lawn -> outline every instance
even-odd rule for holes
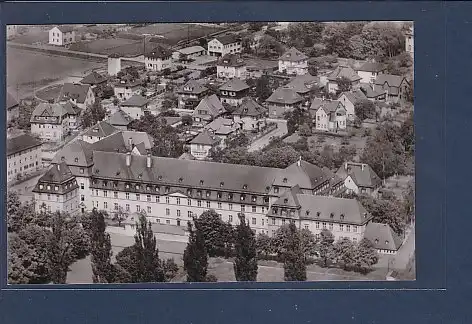
[[[329,134],[323,135],[325,134],[315,134],[308,138],[308,142],[311,150],[315,150],[319,151],[322,150],[325,145],[331,145],[335,151],[338,151],[343,144],[344,143],[349,143],[346,145],[354,145],[356,148],[357,154],[359,157],[362,153],[365,147],[367,139],[362,133],[360,133],[350,137],[346,137],[330,136]]]
[[[108,55],[113,53],[118,54],[121,56],[130,57],[141,55],[143,51],[143,42],[139,41],[121,38],[110,38],[106,39],[100,39],[88,42],[79,42],[71,45],[70,49],[72,50],[105,55]]]
[[[43,89],[36,92],[36,96],[41,99],[47,101],[51,100],[51,99],[55,100],[58,98],[62,88],[62,85],[60,84],[58,85],[54,85]]]

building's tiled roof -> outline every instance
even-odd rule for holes
[[[328,75],[327,79],[330,81],[336,81],[341,78],[346,78],[352,82],[357,81],[361,79],[359,75],[350,67],[349,66],[339,65],[335,70]]]
[[[331,186],[334,186],[339,184],[345,181],[342,179],[328,168],[327,167],[323,167],[322,169],[325,174],[330,177],[330,182]]]
[[[298,185],[295,186],[285,191],[273,204],[273,206],[277,206],[291,208],[296,208],[300,207],[300,203],[298,199],[297,195],[302,194],[302,191]]]
[[[143,107],[149,103],[149,100],[146,98],[138,94],[135,94],[127,100],[121,103],[121,106],[124,107]]]
[[[184,48],[178,50],[179,53],[186,55],[188,55],[204,51],[206,50],[203,47],[199,46],[193,46]]]
[[[42,121],[33,120],[33,118],[37,116],[48,117],[54,117],[59,118],[64,116],[68,114],[69,113],[67,109],[66,110],[65,105],[58,103],[45,103],[44,102],[36,106],[32,114],[31,121],[32,122],[40,122]]]
[[[364,238],[368,239],[372,243],[374,248],[379,249],[385,250],[396,251],[399,249],[403,242],[402,238],[392,230],[388,224],[384,224],[380,223],[370,222],[366,227],[364,234]]]
[[[205,126],[205,129],[209,130],[216,131],[222,127],[224,126],[228,127],[232,127],[234,123],[235,122],[231,119],[223,118],[224,117],[220,117],[216,119],[212,121],[212,122]]]
[[[245,65],[245,63],[241,56],[237,54],[227,54],[218,60],[217,64],[218,66],[233,67],[240,67]]]
[[[236,92],[246,90],[250,88],[245,82],[238,78],[233,78],[225,83],[221,86],[220,86],[219,90],[224,91],[234,91]]]
[[[60,26],[54,26],[56,27],[63,33],[68,33],[74,31],[74,27],[69,25],[64,25]]]
[[[376,86],[377,85],[383,85],[387,83],[389,87],[398,88],[399,88],[403,80],[406,80],[406,78],[402,76],[395,75],[389,74],[381,74],[379,75],[378,75],[375,81]]]
[[[108,117],[107,122],[112,125],[115,126],[128,126],[133,120],[133,118],[131,117],[122,110],[121,109],[117,109],[117,111],[110,116]]]
[[[193,144],[210,145],[214,145],[218,143],[219,141],[219,139],[211,134],[209,131],[204,130],[204,131],[201,132],[194,138],[188,143]]]
[[[237,35],[231,34],[227,34],[229,35],[225,35],[216,37],[217,40],[224,45],[232,44],[233,43],[240,42],[241,40]]]
[[[289,82],[286,86],[291,88],[300,94],[305,94],[311,91],[316,86],[320,83],[320,78],[315,76],[312,76],[308,74],[304,75],[301,75],[294,78]]]
[[[10,138],[7,139],[7,156],[9,156],[20,152],[25,150],[39,146],[43,143],[42,142],[36,138],[28,134],[23,134],[18,136]]]
[[[340,102],[336,100],[323,100],[316,98],[312,101],[310,108],[311,113],[315,112],[321,108],[327,113],[327,114],[336,112],[339,108],[344,108]]]
[[[299,194],[297,195],[301,208],[300,215],[301,219],[327,221],[332,222],[356,224],[357,225],[362,225],[368,222],[372,217],[362,205],[360,202],[355,199],[338,198],[327,196],[319,196],[308,194]]]
[[[119,130],[105,121],[100,121],[95,125],[89,128],[89,130],[82,135],[86,136],[105,137],[113,134],[119,131]]]
[[[181,160],[196,160],[196,158],[191,154],[187,152],[183,153],[179,158]]]
[[[119,152],[125,153],[130,151],[134,148],[138,148],[139,154],[146,154],[146,151],[151,149],[153,145],[153,140],[148,134],[144,132],[126,131],[121,131],[104,138],[101,140],[92,144],[94,151]],[[139,144],[144,143],[144,146],[143,146]]]
[[[184,85],[179,88],[178,93],[187,94],[196,94],[198,95],[203,93],[207,91],[208,89],[199,82],[195,80],[190,80]]]
[[[297,48],[292,47],[282,55],[279,59],[279,60],[286,61],[297,62],[308,59],[308,56],[296,49]]]
[[[345,92],[341,93],[340,97],[343,95],[345,95],[346,99],[350,101],[353,104],[363,100],[367,100],[367,98],[365,94],[360,90],[357,90],[353,91]]]
[[[200,111],[207,111],[209,116],[213,117],[213,118],[218,116],[224,113],[225,109],[221,102],[216,95],[212,94],[214,95],[204,97],[196,107],[192,115],[195,116],[201,116]]]
[[[17,101],[11,93],[7,91],[7,95],[6,106],[7,110],[9,110],[19,105],[18,101]]]
[[[84,77],[80,82],[80,83],[84,84],[95,85],[103,83],[107,81],[107,78],[104,76],[100,74],[95,71],[93,71],[93,72]]]
[[[303,101],[303,98],[296,92],[292,89],[287,87],[278,87],[280,88],[276,89],[266,101],[267,102],[271,103],[288,104],[294,104],[299,103]]]
[[[374,62],[366,62],[357,69],[359,71],[372,72],[376,73],[381,72],[386,70],[386,66],[380,63]]]
[[[42,183],[61,184],[72,179],[74,176],[65,162],[61,162],[61,163],[53,165],[50,168],[38,181],[38,183]]]
[[[166,117],[159,117],[165,120],[166,121],[166,125],[172,126],[173,125],[177,123],[181,122],[182,118],[180,117],[175,117],[170,116]]]
[[[355,184],[359,187],[376,188],[381,184],[381,180],[379,177],[369,165],[361,163],[349,162],[345,162],[338,170],[336,173],[340,178],[345,179],[350,175]]]
[[[278,172],[277,176],[274,180],[274,185],[285,187],[292,187],[298,185],[302,188],[314,188],[318,186],[329,179],[329,178],[323,171],[320,167],[314,165],[302,160],[300,160],[292,164],[285,169]]]
[[[241,104],[233,111],[232,115],[235,115],[243,117],[245,116],[256,117],[266,114],[267,110],[266,108],[260,105],[253,99],[249,97],[247,97],[243,99]]]
[[[374,90],[372,86],[370,84],[366,83],[361,83],[360,85],[360,89],[366,98],[376,98],[380,96],[384,95],[384,92]]]
[[[62,88],[61,92],[59,96],[59,100],[68,99],[73,99],[77,101],[77,103],[84,103],[87,97],[87,94],[90,88],[90,85],[86,84],[70,83],[65,83]]]
[[[146,53],[145,57],[155,59],[164,59],[169,58],[172,56],[172,52],[168,49],[160,45],[150,51]]]
[[[58,164],[64,162],[69,166],[87,167],[93,165],[93,145],[80,139],[77,139],[65,145],[60,151],[56,153],[52,160],[51,164]]]
[[[141,80],[137,79],[128,78],[124,78],[120,80],[119,79],[116,83],[115,81],[114,87],[122,88],[123,87],[128,87],[133,88],[140,87],[142,84]]]

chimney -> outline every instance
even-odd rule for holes
[[[133,139],[130,137],[128,140],[128,144],[131,149],[133,148]]]
[[[151,168],[152,165],[151,154],[148,150],[147,155],[146,161],[147,163],[147,168]]]
[[[348,168],[348,164],[349,163],[345,162],[345,170],[349,169]]]
[[[57,164],[57,170],[60,171],[60,164]]]
[[[300,156],[297,162],[297,166],[300,167],[301,165],[301,160],[302,160],[301,156]]]
[[[126,156],[126,166],[129,167],[130,167],[131,163],[131,152],[128,152]]]
[[[364,171],[365,164],[361,164],[361,171]]]

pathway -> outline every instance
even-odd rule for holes
[[[285,120],[269,120],[277,123],[278,127],[274,130],[265,135],[251,143],[248,149],[249,153],[250,152],[256,151],[263,148],[268,145],[272,138],[279,137],[281,137],[287,134],[288,132],[287,128],[287,124]]]

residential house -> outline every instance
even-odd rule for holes
[[[73,102],[67,101],[59,101],[59,102],[67,112],[68,114],[68,126],[69,130],[74,131],[75,131],[79,128],[80,124],[80,117],[81,115],[83,110],[72,103]]]
[[[269,118],[283,118],[285,112],[290,111],[301,106],[303,102],[303,98],[294,90],[288,87],[278,87],[266,101],[267,105],[269,109]]]
[[[83,141],[90,143],[94,143],[102,139],[115,133],[120,131],[119,129],[113,126],[107,122],[105,121],[101,121],[96,124],[88,129],[82,136]]]
[[[224,107],[221,102],[216,95],[212,94],[214,95],[204,97],[197,106],[193,112],[192,117],[194,122],[194,126],[199,127],[203,127],[213,120],[219,116],[223,115],[226,111]]]
[[[83,78],[80,82],[80,83],[85,85],[89,85],[93,88],[97,87],[95,86],[106,85],[107,81],[108,81],[107,77],[104,76],[95,71],[92,71],[92,72]]]
[[[62,88],[62,89],[58,98],[59,101],[68,100],[75,105],[81,109],[85,109],[89,106],[93,105],[95,102],[95,96],[91,86],[87,84],[71,83],[65,83]]]
[[[7,114],[7,123],[8,123],[19,118],[19,103],[10,92],[7,91],[6,106]]]
[[[386,95],[384,91],[382,91],[382,89],[375,91],[374,88],[373,84],[367,83],[360,83],[360,87],[359,90],[361,90],[367,99],[371,101],[378,101],[382,102],[386,100]]]
[[[346,108],[347,120],[354,121],[356,116],[355,109],[356,102],[357,103],[368,99],[364,93],[364,92],[359,89],[353,91],[345,92],[341,93],[337,101],[342,102],[340,103],[344,106],[345,110]]]
[[[73,26],[55,26],[49,30],[49,44],[51,45],[62,46],[66,46],[75,43],[75,32]]]
[[[208,93],[208,89],[196,80],[189,80],[186,84],[179,88],[177,92],[178,98],[178,108],[182,109],[186,109],[193,110],[197,106],[204,96]]]
[[[410,27],[408,31],[405,34],[405,48],[406,52],[410,54],[413,59],[414,53],[414,31],[413,27]]]
[[[367,62],[362,65],[357,69],[357,73],[360,78],[361,78],[360,82],[364,83],[373,84],[378,75],[385,73],[387,69],[387,67],[383,64],[373,61],[371,62]]]
[[[386,96],[386,101],[398,103],[396,102],[406,101],[407,95],[410,85],[406,78],[402,76],[387,74],[381,74],[376,78],[373,90],[379,92],[384,92]]]
[[[187,47],[180,49],[176,51],[172,54],[174,60],[181,60],[194,59],[200,56],[206,55],[206,51],[203,47],[199,46],[190,46],[192,47]]]
[[[233,136],[238,134],[240,128],[240,124],[235,122],[234,120],[221,117],[218,117],[203,128],[220,139],[220,144],[219,142],[220,147],[225,148],[226,146],[226,141]]]
[[[321,87],[320,78],[315,76],[311,76],[310,74],[301,75],[297,76],[290,81],[286,86],[287,87],[291,88],[301,96],[305,99],[305,103],[309,106],[310,100],[309,102],[311,96],[315,91]]]
[[[171,69],[173,65],[172,60],[172,52],[166,48],[162,46],[158,46],[149,52],[144,55],[144,61],[146,70],[151,71],[155,71],[159,72],[167,69]]]
[[[315,98],[310,107],[310,114],[314,119],[315,129],[321,131],[332,132],[336,132],[339,130],[345,130],[347,126],[347,122],[346,111],[345,107],[338,101],[326,100],[322,100]]]
[[[218,60],[217,65],[217,77],[221,79],[230,79],[234,78],[245,79],[247,74],[245,62],[239,54],[227,54]]]
[[[347,192],[352,192],[357,194],[361,194],[376,195],[377,190],[379,189],[382,183],[381,179],[379,177],[375,172],[368,164],[351,162],[345,162],[338,170],[335,174],[342,179],[343,179],[345,187],[347,188]]]
[[[278,71],[281,73],[286,73],[290,75],[304,75],[308,73],[308,56],[296,49],[297,48],[292,47],[286,52],[278,59]]]
[[[249,94],[250,87],[243,81],[238,78],[233,78],[224,84],[219,88],[220,92],[220,96],[221,102],[226,103],[232,106],[236,106],[242,103],[243,98]]]
[[[116,83],[115,83],[113,87],[114,89],[114,93],[115,97],[119,99],[120,101],[124,101],[130,99],[133,95],[137,94],[141,94],[142,90],[142,84],[140,80],[133,80],[130,78],[125,78],[121,80],[120,80]]]
[[[210,132],[206,130],[204,130],[189,142],[190,146],[190,151],[191,155],[195,157],[198,160],[202,160],[207,158],[211,149],[216,147],[220,142],[221,140]]]
[[[122,130],[128,130],[130,126],[134,119],[131,117],[125,112],[122,109],[118,108],[113,114],[108,117],[106,121],[111,125],[116,128]]]
[[[42,139],[48,141],[62,141],[66,135],[68,135],[70,130],[69,123],[69,118],[70,112],[65,103],[40,103],[34,110],[30,119],[31,127],[31,133],[37,135]]]
[[[349,82],[349,86],[351,90],[356,90],[360,85],[361,77],[350,67],[346,65],[339,65],[336,69],[327,76],[327,84],[329,93],[336,93],[339,89],[339,84],[338,84],[341,79],[347,79]]]
[[[182,125],[182,117],[178,117],[169,116],[165,117],[160,117],[166,121],[166,125],[170,126],[174,128],[179,126]]]
[[[370,222],[366,227],[364,238],[368,239],[372,244],[379,254],[386,254],[395,255],[403,243],[403,239],[396,233],[392,229],[389,224],[378,223],[374,222]]]
[[[7,30],[6,35],[7,36],[7,40],[10,40],[14,38],[18,33],[18,32],[20,25],[8,25],[6,26]]]
[[[266,125],[266,119],[268,112],[266,108],[258,104],[254,99],[247,97],[242,100],[242,102],[232,113],[233,118],[235,122],[241,124],[243,130],[254,131],[258,131]]]
[[[148,108],[149,100],[139,94],[134,94],[133,96],[121,103],[121,109],[130,116],[135,119],[140,119],[148,110]]]
[[[9,139],[7,139],[7,182],[10,182],[38,170],[42,165],[42,142],[36,138],[28,134],[23,134]]]
[[[233,34],[228,34],[230,35],[219,36],[215,38],[208,42],[208,55],[213,56],[224,56],[227,54],[234,54],[242,52],[242,40],[238,36]]]
[[[76,179],[65,162],[51,166],[49,170],[39,179],[33,190],[36,212],[52,212],[61,211],[73,215],[79,213],[79,198],[78,189],[79,187]]]

